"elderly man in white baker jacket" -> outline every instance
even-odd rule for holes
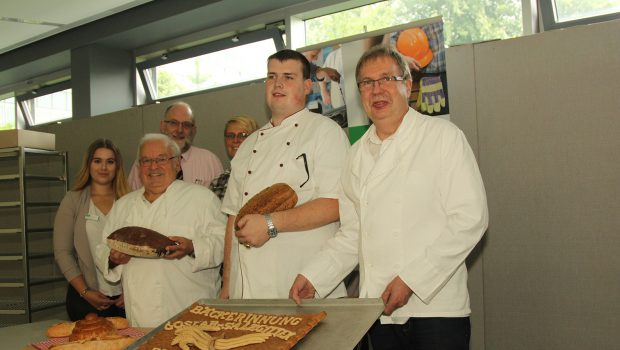
[[[126,195],[115,202],[103,231],[103,243],[97,247],[97,265],[109,281],[122,281],[127,318],[133,327],[156,327],[200,298],[217,298],[221,283],[219,270],[223,257],[223,241],[226,217],[219,211],[219,200],[208,188],[176,179],[179,163],[180,149],[172,139],[163,134],[147,134],[140,140],[138,159],[143,187]],[[125,226],[140,226],[154,230],[172,239],[178,244],[168,247],[169,254],[158,259],[132,257],[107,247],[105,238],[112,232]]]
[[[360,298],[381,297],[385,304],[383,315],[369,330],[374,350],[397,349],[468,349],[470,333],[469,316],[470,312],[465,259],[485,232],[488,222],[488,213],[484,188],[474,155],[463,133],[448,121],[419,114],[407,105],[412,83],[408,66],[395,49],[388,47],[375,47],[364,53],[357,65],[356,76],[363,106],[373,124],[362,138],[351,148],[344,166],[339,197],[341,229],[311,263],[302,269],[290,291],[290,297],[296,300],[326,294],[360,262]]]

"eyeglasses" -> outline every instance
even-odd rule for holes
[[[225,135],[224,135],[226,139],[234,140],[235,139],[245,140],[250,134],[245,132],[234,134],[236,133],[225,133]]]
[[[387,76],[374,80],[370,79],[366,79],[356,83],[360,91],[368,91],[373,89],[376,83],[381,87],[387,84],[391,84],[393,82],[397,82],[406,80],[409,77],[405,76]]]
[[[177,157],[177,156],[168,157],[160,156],[161,157],[153,158],[143,158],[139,159],[139,164],[143,167],[149,167],[154,163],[158,166],[160,166],[164,164],[168,161]]]
[[[180,122],[176,120],[172,119],[170,120],[163,120],[163,122],[170,126],[174,128],[178,128],[180,124],[185,129],[190,129],[195,126],[193,122],[186,121],[182,122]]]

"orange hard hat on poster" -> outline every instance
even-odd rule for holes
[[[420,67],[425,67],[433,60],[433,54],[428,42],[428,39],[426,34],[421,28],[417,27],[404,30],[400,33],[396,43],[396,47],[399,52],[414,59],[419,63]]]

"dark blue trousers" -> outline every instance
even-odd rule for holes
[[[383,325],[378,321],[375,322],[369,331],[370,340],[373,350],[468,350],[471,330],[469,317],[457,318],[451,318],[434,317],[430,318],[410,318],[404,325],[399,325],[387,324]]]
[[[114,305],[110,306],[108,309],[100,311],[95,308],[87,301],[80,297],[79,293],[70,285],[68,286],[66,297],[66,307],[67,313],[71,321],[83,320],[87,313],[94,313],[101,317],[125,317],[125,310]]]

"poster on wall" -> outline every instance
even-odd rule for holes
[[[312,70],[313,89],[307,100],[306,106],[311,110],[334,120],[343,128],[348,128],[351,143],[355,142],[369,126],[369,121],[362,107],[355,77],[355,68],[358,60],[365,51],[376,45],[392,45],[405,57],[411,71],[413,86],[409,100],[410,106],[421,113],[433,116],[440,116],[449,114],[448,91],[445,61],[445,47],[443,33],[443,22],[441,16],[409,23],[377,31],[370,32],[319,45],[298,49],[311,62]]]

